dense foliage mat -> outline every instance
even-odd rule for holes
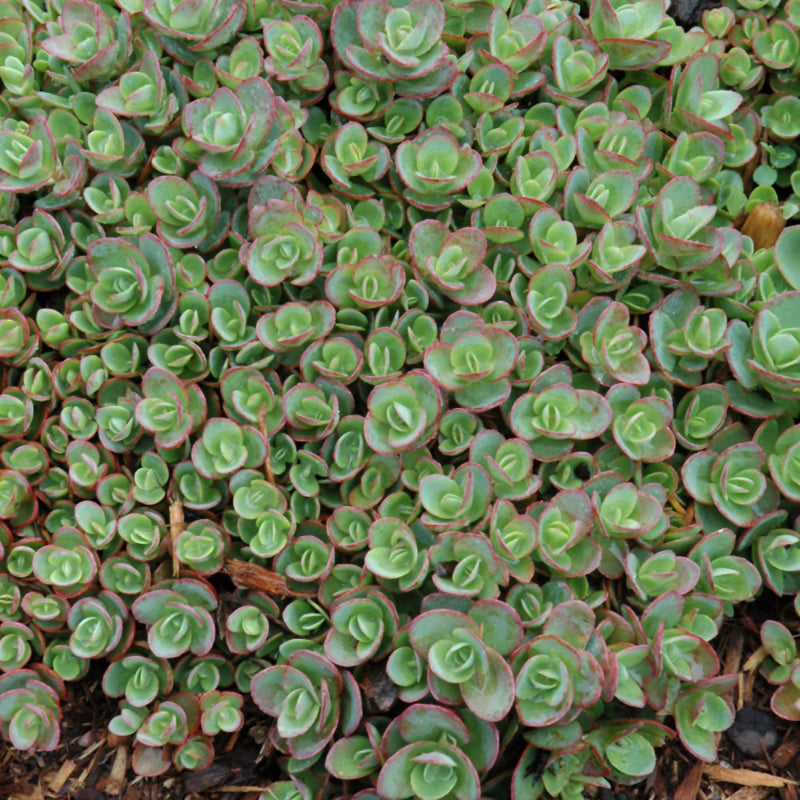
[[[283,775],[264,795],[277,800],[337,797],[433,800],[579,798],[595,787],[638,783],[653,770],[658,746],[674,735],[694,758],[713,762],[720,734],[733,723],[735,675],[722,674],[715,642],[724,620],[762,593],[784,599],[781,613],[761,626],[761,665],[776,716],[800,721],[800,657],[795,639],[800,611],[800,227],[785,224],[800,212],[800,1],[732,0],[686,31],[667,15],[664,0],[594,1],[288,0],[0,0],[0,734],[16,748],[56,748],[65,683],[102,668],[102,691],[120,704],[109,731],[134,740],[133,767],[144,777],[210,765],[216,735],[238,731],[251,701],[267,721]]]

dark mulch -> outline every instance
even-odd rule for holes
[[[67,695],[62,704],[61,742],[53,752],[17,751],[0,740],[0,798],[11,800],[111,800],[200,800],[207,797],[216,800],[256,800],[271,782],[282,778],[268,743],[268,719],[253,706],[247,710],[244,728],[236,734],[215,737],[216,759],[206,770],[180,773],[174,770],[155,778],[145,778],[135,775],[130,765],[132,742],[128,739],[120,739],[107,731],[107,723],[117,712],[117,702],[104,696],[98,676],[91,675],[77,684],[67,684]]]

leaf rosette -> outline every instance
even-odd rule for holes
[[[133,627],[128,608],[119,596],[110,591],[102,591],[95,597],[84,597],[75,602],[70,610],[67,622],[72,633],[69,641],[70,649],[77,657],[86,658],[112,657],[124,653],[128,648],[133,636]]]
[[[188,50],[190,55],[214,50],[232,39],[245,20],[245,3],[241,0],[225,3],[218,0],[204,0],[200,3],[195,3],[184,0],[143,0],[142,12],[148,23],[170,40],[177,40],[173,46]]]
[[[543,339],[557,341],[565,338],[572,334],[577,323],[577,316],[569,306],[569,296],[575,288],[575,276],[565,265],[553,264],[541,268],[531,276],[523,302],[532,327]]]
[[[141,333],[147,334],[160,330],[168,323],[177,306],[174,266],[168,250],[158,238],[150,233],[136,238],[103,238],[93,241],[87,252],[87,265],[95,281],[90,293],[93,309],[97,319],[105,328],[113,330],[122,326],[138,328]]]
[[[484,323],[477,314],[467,311],[458,311],[448,317],[440,332],[440,341],[430,346],[425,353],[425,368],[442,388],[453,393],[454,398],[460,405],[473,411],[485,411],[503,403],[510,396],[511,386],[508,377],[516,362],[518,350],[515,338],[505,329]]]
[[[529,445],[518,439],[506,439],[497,431],[489,430],[480,432],[474,439],[470,448],[470,460],[485,468],[493,483],[494,497],[515,500],[528,498],[540,487],[541,479],[533,473],[533,457]]]
[[[509,68],[519,77],[537,62],[544,49],[547,40],[545,25],[536,14],[522,13],[509,18],[503,8],[495,8],[490,18],[488,28],[488,50],[491,57]],[[523,84],[528,91],[532,90],[531,79],[527,77]]]
[[[670,41],[652,38],[665,20],[665,5],[663,0],[647,0],[637,3],[631,3],[626,0],[592,0],[589,19],[591,30],[600,48],[610,55],[609,68],[614,69],[632,70],[653,67],[669,54],[671,49]]]
[[[455,64],[447,58],[448,48],[442,40],[446,18],[443,5],[435,0],[415,0],[401,8],[394,8],[383,0],[348,0],[336,6],[331,23],[331,39],[338,57],[348,69],[366,79],[392,83],[397,94],[408,97],[428,97],[440,94],[451,86],[457,75]]]
[[[436,531],[442,531],[476,525],[488,512],[492,491],[490,478],[484,469],[475,464],[467,463],[460,467],[449,477],[437,474],[427,475],[420,480],[419,494],[422,505],[425,510],[421,519],[422,523]]]
[[[398,800],[413,797],[419,800],[476,800],[480,793],[478,773],[489,769],[498,755],[498,737],[494,725],[478,718],[465,708],[458,713],[434,705],[416,704],[408,708],[387,727],[381,742],[381,750],[391,756],[384,764],[378,777],[378,791],[381,796]]]
[[[88,0],[69,0],[62,6],[57,25],[58,33],[45,38],[41,44],[46,53],[74,66],[72,74],[79,83],[109,80],[118,74],[130,52],[130,22],[124,10],[119,12],[118,16],[110,17],[102,6]]]
[[[731,138],[731,130],[728,120],[741,104],[743,100],[742,96],[737,92],[719,88],[720,58],[715,54],[704,52],[693,56],[686,65],[676,71],[676,88],[673,111],[670,120],[670,130],[679,133],[683,130],[690,132],[707,131],[715,134],[726,140]]]
[[[401,520],[383,517],[376,520],[369,526],[368,537],[369,548],[364,560],[365,567],[376,576],[381,584],[391,589],[398,589],[403,592],[418,588],[428,574],[429,560],[427,549],[423,545],[425,532],[417,522],[410,526]]]
[[[159,695],[169,694],[173,684],[173,672],[167,662],[144,654],[129,653],[110,664],[103,677],[103,691],[110,697],[124,697],[127,702],[138,708],[150,705]]]
[[[215,736],[222,731],[232,733],[239,730],[244,723],[244,717],[241,711],[245,698],[237,692],[211,690],[200,697],[201,716],[200,720],[202,732],[209,736]]]
[[[800,292],[783,292],[765,304],[756,316],[752,326],[751,355],[746,361],[745,368],[749,368],[754,379],[748,380],[745,372],[744,379],[747,389],[753,380],[778,399],[793,399],[797,388],[800,384],[800,329],[797,324],[800,307]],[[729,353],[729,360],[736,376],[743,374],[739,367],[735,344]]]
[[[477,621],[462,613],[442,609],[425,612],[414,620],[409,629],[410,642],[415,651],[429,664],[429,683],[435,696],[443,702],[463,702],[479,718],[489,722],[496,722],[504,718],[513,706],[513,674],[505,657],[521,638],[521,625],[508,607],[498,603],[491,608],[495,613],[489,617],[494,627],[491,634],[483,635],[480,613],[476,611]],[[501,653],[489,645],[489,640],[501,648]]]
[[[577,710],[590,706],[599,699],[603,684],[603,674],[596,659],[587,652],[552,634],[543,634],[533,638],[514,659],[516,679],[515,705],[520,721],[528,727],[538,728],[570,721],[576,714]]]
[[[580,98],[585,95],[605,77],[609,64],[609,56],[600,50],[595,42],[589,39],[570,39],[566,35],[560,34],[555,37],[552,48],[552,75],[556,85],[548,84],[548,94],[568,105],[572,99]]]
[[[130,611],[136,620],[146,625],[148,645],[153,654],[160,658],[170,659],[191,651],[196,655],[206,655],[214,645],[216,630],[211,613],[217,607],[217,597],[209,585],[193,579],[179,579],[162,582],[135,601]]]
[[[566,576],[587,575],[599,566],[601,555],[600,543],[589,535],[592,521],[591,502],[585,492],[578,490],[565,490],[555,495],[552,500],[535,504],[531,510],[531,516],[538,524],[538,545],[535,556],[546,564],[553,572]]]
[[[50,542],[37,550],[32,563],[33,571],[37,579],[45,585],[52,586],[55,591],[65,597],[73,597],[84,593],[96,576],[98,568],[98,557],[86,538],[74,528],[64,527],[58,530]]]
[[[675,438],[670,426],[673,416],[673,410],[669,401],[659,397],[641,397],[638,388],[631,384],[617,384],[609,391],[607,398],[614,415],[612,427],[614,440],[621,450],[631,459],[650,463],[661,461],[671,456],[675,448]]]
[[[461,228],[452,233],[443,223],[436,220],[423,220],[415,225],[411,232],[409,240],[409,252],[417,277],[425,281],[435,290],[457,303],[464,305],[476,305],[487,302],[494,296],[496,281],[490,269],[483,263],[486,256],[486,239],[482,232],[475,228]]]
[[[248,224],[250,243],[243,245],[239,251],[239,257],[253,280],[260,285],[270,287],[277,286],[286,280],[297,286],[303,286],[313,281],[322,266],[323,252],[315,230],[308,227],[300,211],[282,200],[267,200],[265,205],[254,208],[250,215]]]
[[[737,679],[737,675],[727,675],[708,679],[686,687],[676,700],[674,713],[676,730],[684,746],[694,755],[704,761],[713,761],[716,756],[717,745],[723,731],[733,723],[735,714],[733,705],[728,696],[734,687]]]
[[[221,478],[229,475],[240,469],[249,469],[262,464],[266,456],[266,447],[263,437],[254,427],[247,425],[240,425],[228,419],[222,418],[207,420],[200,439],[196,441],[192,449],[192,462],[200,474],[208,478]]]
[[[376,256],[366,256],[354,264],[343,264],[333,269],[328,276],[325,283],[325,293],[330,302],[338,308],[349,308],[370,310],[393,304],[400,296],[406,283],[406,275],[402,263],[391,256]]]
[[[437,800],[455,798],[459,800],[477,800],[480,794],[480,784],[474,767],[468,758],[454,746],[444,743],[418,742],[407,745],[389,758],[382,768],[378,778],[378,793],[389,800],[404,800],[410,796],[419,800]]]
[[[543,376],[533,384],[532,390],[520,396],[513,404],[509,417],[509,423],[512,430],[519,438],[529,443],[535,458],[548,461],[557,459],[572,449],[574,440],[589,440],[600,436],[612,423],[612,413],[608,402],[598,393],[590,390],[576,389],[566,383],[560,382],[561,372]]]
[[[737,526],[748,527],[759,517],[773,510],[777,504],[779,496],[775,487],[766,477],[766,455],[754,441],[732,445],[721,452],[703,451],[690,457],[683,466],[682,473],[685,487],[698,503],[709,506],[725,519]]]
[[[425,131],[412,140],[407,140],[400,144],[395,152],[395,165],[399,176],[405,188],[404,196],[413,206],[427,210],[440,210],[448,207],[452,201],[452,196],[464,190],[477,176],[482,164],[481,156],[474,149],[460,146],[456,138],[448,131],[440,127],[433,127]]]
[[[726,337],[727,317],[723,309],[703,307],[694,291],[686,289],[671,293],[652,311],[650,322],[650,336],[652,348],[656,361],[668,377],[684,386],[697,386],[708,363],[732,346]]]
[[[64,689],[60,680],[30,669],[20,669],[3,674],[0,678],[0,734],[17,749],[24,750],[34,747],[47,751],[54,750],[59,742],[61,713],[58,687],[62,696]]]
[[[281,750],[301,759],[309,758],[320,753],[332,739],[339,725],[345,737],[354,732],[361,716],[360,693],[352,675],[346,671],[341,672],[327,659],[310,650],[298,649],[289,656],[285,663],[265,668],[252,678],[250,690],[254,701],[263,712],[276,719],[277,744]]]
[[[215,182],[198,171],[189,174],[188,180],[175,176],[166,175],[154,179],[148,183],[145,195],[152,210],[156,217],[158,234],[167,245],[180,249],[197,248],[204,252],[219,244],[227,229],[228,213],[221,210],[220,194]]]
[[[260,341],[271,350],[281,353],[287,353],[300,348],[308,348],[312,343],[328,335],[333,328],[335,320],[335,309],[326,301],[314,301],[309,303],[284,303],[275,312],[268,312],[261,317],[256,326],[256,332]]]
[[[442,405],[440,392],[424,371],[411,371],[399,380],[385,382],[374,388],[368,398],[368,411],[364,425],[364,440],[375,452],[386,454],[402,453],[420,447],[430,441],[436,433]]]
[[[263,39],[267,55],[264,61],[264,66],[267,74],[279,81],[288,81],[304,92],[315,93],[325,89],[329,80],[329,69],[320,57],[323,46],[323,39],[319,28],[312,18],[304,15],[296,15],[287,20],[275,20],[267,22],[263,29]]]
[[[377,589],[365,589],[346,593],[337,598],[330,610],[331,627],[325,638],[325,654],[330,661],[340,667],[353,667],[371,660],[379,660],[387,651],[398,627],[398,617],[393,601]]]
[[[68,263],[74,254],[74,247],[68,244],[68,237],[65,230],[65,218],[60,215],[53,216],[37,208],[31,216],[21,219],[14,229],[15,247],[8,256],[8,260],[11,265],[24,274],[29,285],[37,285],[43,281],[49,282],[60,280]]]
[[[629,310],[621,303],[608,301],[604,298],[594,298],[582,309],[573,337],[584,361],[589,367],[593,377],[603,385],[612,385],[618,381],[642,385],[648,382],[650,375],[649,363],[642,352],[647,344],[647,336],[639,327],[629,325]]]
[[[209,97],[195,100],[184,107],[182,119],[183,129],[191,145],[200,152],[192,160],[196,160],[199,172],[211,179],[227,185],[238,185],[252,179],[266,168],[274,156],[278,142],[273,132],[275,115],[275,98],[268,81],[256,76],[241,81],[235,88],[220,87]]]
[[[153,434],[155,443],[162,448],[168,449],[177,447],[187,440],[190,433],[202,424],[206,410],[205,398],[199,388],[193,384],[185,384],[168,371],[152,368],[143,376],[142,384],[143,399],[136,405],[136,419],[143,428]]]
[[[800,534],[793,530],[785,528],[776,528],[758,538],[753,546],[753,561],[757,562],[766,584],[778,595],[790,594],[800,591]]]
[[[640,234],[660,266],[679,273],[690,273],[711,263],[723,251],[724,239],[721,229],[709,224],[718,210],[714,205],[704,204],[701,188],[694,179],[687,176],[673,179],[660,190],[653,204],[650,218],[641,207],[637,210],[637,218]]]
[[[24,133],[20,130],[0,130],[0,190],[13,193],[28,192],[41,188],[53,180],[60,166],[53,134],[45,116],[39,114],[29,123]]]
[[[373,184],[385,175],[390,163],[389,151],[385,144],[371,140],[366,129],[359,122],[351,122],[337,130],[327,139],[322,149],[321,163],[326,172],[337,187],[346,195],[358,198],[371,196],[374,192],[362,182]]]
[[[185,91],[176,73],[160,65],[156,53],[152,50],[146,50],[138,63],[138,69],[132,69],[124,73],[114,85],[106,88],[97,95],[97,108],[114,116],[133,117],[137,125],[142,127],[145,131],[158,135],[162,134],[175,123],[185,100]]]

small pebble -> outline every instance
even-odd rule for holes
[[[755,758],[762,757],[765,749],[768,754],[777,746],[779,737],[773,714],[749,707],[744,707],[737,713],[734,723],[727,731],[727,735],[743,755]]]

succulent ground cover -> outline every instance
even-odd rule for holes
[[[108,734],[130,744],[133,770],[142,777],[207,770],[253,718],[276,765],[264,799],[575,800],[646,781],[665,746],[711,764],[742,700],[738,665],[720,657],[725,624],[746,618],[760,646],[748,662],[765,683],[771,713],[787,725],[800,722],[800,224],[800,1],[732,0],[680,28],[660,0],[501,0],[325,1],[0,0],[0,735],[8,748],[45,753],[59,747],[64,702],[89,680],[116,708]]]

